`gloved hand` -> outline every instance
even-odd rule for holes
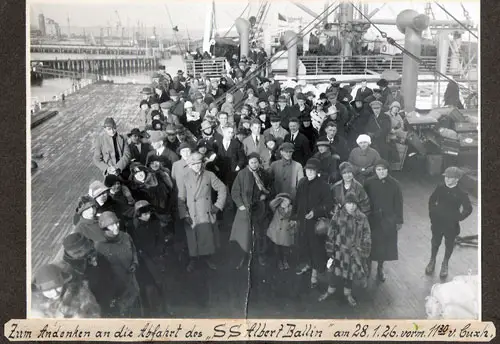
[[[220,210],[217,206],[213,205],[212,205],[211,209],[211,213],[213,214],[217,214]]]
[[[135,263],[134,263],[130,266],[129,271],[130,273],[134,273],[135,272],[137,268],[137,264]]]
[[[184,217],[184,221],[190,226],[194,223],[193,222],[191,218],[190,217],[186,217],[185,219]]]

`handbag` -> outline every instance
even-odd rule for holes
[[[315,227],[315,233],[316,235],[320,235],[322,236],[327,234],[329,229],[330,224],[330,220],[328,218],[324,217],[320,217],[316,220]]]

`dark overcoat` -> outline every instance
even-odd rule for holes
[[[367,179],[364,186],[367,194],[370,200],[371,211],[369,219],[372,237],[371,261],[389,261],[398,260],[398,235],[397,224],[404,224],[403,213],[403,200],[402,191],[399,182],[390,175],[381,180],[376,176]]]

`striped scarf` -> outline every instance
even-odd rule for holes
[[[253,171],[255,170],[250,169],[250,170],[254,176],[255,182],[260,191],[267,195],[268,193],[269,195],[270,191],[266,189],[266,188],[263,182],[258,173],[258,170]]]

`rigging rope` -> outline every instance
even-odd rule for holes
[[[354,9],[362,14],[375,29],[379,31],[382,37],[386,39],[388,43],[396,47],[401,50],[404,54],[408,55],[418,63],[422,65],[427,69],[432,72],[458,85],[458,87],[470,93],[471,89],[461,85],[453,79],[442,73],[436,69],[431,67],[424,61],[409,51],[398,43],[392,38],[387,36],[387,33],[381,30],[368,18],[352,3],[351,3]]]
[[[226,37],[233,28],[235,25],[235,20],[232,25],[229,29],[223,36],[224,37]],[[247,5],[239,16],[240,17],[242,17],[245,12],[248,8],[250,4],[251,3],[247,3]]]
[[[466,30],[477,39],[478,39],[478,36],[471,31],[469,27],[465,25],[456,18],[450,13],[441,5],[436,1],[435,0],[435,4],[439,7],[449,16],[453,19],[462,27]]]
[[[180,54],[184,60],[184,56],[182,48],[179,41],[175,29],[174,31],[174,26],[170,13],[166,4],[164,4],[166,10],[169,18],[176,42],[179,49]]]
[[[271,64],[281,57],[288,49],[282,51],[278,54],[273,57],[269,57],[262,63],[255,70],[244,77],[243,80],[237,83],[225,93],[230,93],[234,92],[253,78],[257,76],[261,69],[267,65],[268,63]],[[326,12],[328,16],[329,15],[338,9],[340,5],[336,5],[332,10],[330,9],[336,4],[333,3],[317,16],[296,35],[300,35],[308,27],[318,19],[322,17]],[[306,35],[308,34],[319,25],[322,24],[320,20],[319,22],[313,25],[305,34]],[[218,105],[220,105],[221,101],[226,98],[224,94],[214,101]],[[299,40],[297,39],[293,46],[297,45]]]

